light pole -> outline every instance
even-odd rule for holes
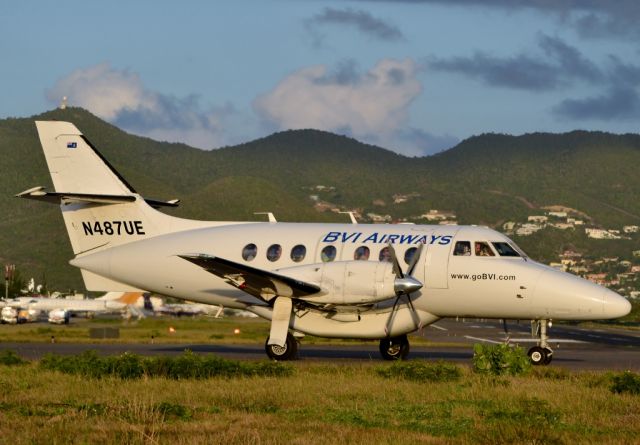
[[[5,300],[9,299],[8,298],[9,290],[9,285],[13,278],[13,277],[15,270],[15,265],[13,264],[6,264],[5,267]]]

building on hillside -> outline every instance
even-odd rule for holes
[[[583,255],[581,253],[570,250],[565,250],[560,256],[561,258],[565,258],[570,259],[568,258],[577,259],[581,259]]]
[[[553,262],[549,263],[550,268],[551,267],[558,270],[565,271],[567,270],[567,268],[564,264],[556,262]]]
[[[503,224],[503,230],[510,232],[514,230],[516,223],[512,221],[508,221]]]
[[[550,211],[549,213],[548,211],[548,216],[550,216],[558,218],[567,218],[567,212],[561,211]]]
[[[529,223],[525,223],[527,224],[524,224],[516,230],[516,234],[520,236],[528,236],[542,229],[543,227],[537,224]]]
[[[527,217],[528,222],[537,223],[545,223],[548,221],[548,217],[547,216],[539,215],[532,215]]]
[[[603,229],[589,228],[585,228],[585,232],[589,238],[598,239],[619,239],[621,237],[607,230]]]
[[[626,226],[623,226],[623,232],[626,233],[636,233],[640,231],[640,227],[636,225],[630,225]]]
[[[558,222],[560,223],[551,223],[550,226],[559,229],[564,230],[571,229],[575,229],[573,225],[568,223],[564,223]]]
[[[372,221],[375,222],[391,222],[392,218],[390,215],[381,215],[373,213],[367,213],[367,217]]]
[[[585,277],[588,280],[597,284],[603,285],[605,282],[607,273],[592,273],[590,274],[586,274]]]
[[[589,272],[589,268],[583,265],[577,265],[575,266],[570,266],[568,270],[575,274],[581,275],[586,273]]]
[[[432,209],[427,213],[421,215],[421,218],[427,219],[429,221],[436,221],[453,220],[457,219],[455,213],[448,211],[441,211],[436,209]]]

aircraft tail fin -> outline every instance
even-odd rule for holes
[[[56,121],[37,121],[36,125],[54,186],[56,192],[80,192],[88,194],[129,195],[137,193],[134,189],[109,163],[77,128],[72,123]]]
[[[58,204],[61,209],[74,254],[78,256],[107,249],[111,247],[171,232],[213,225],[210,223],[176,218],[154,210],[163,206],[177,206],[177,200],[166,202],[143,199],[72,123],[57,121],[37,121],[36,125],[55,191],[48,192],[42,187],[36,187],[16,195],[20,197]],[[139,291],[137,289],[82,270],[87,290],[122,291]]]

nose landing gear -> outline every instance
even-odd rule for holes
[[[547,365],[551,363],[553,355],[553,351],[548,344],[548,340],[547,327],[552,325],[549,320],[532,320],[532,335],[537,335],[539,338],[538,345],[529,349],[528,355],[532,364],[536,366],[541,365]]]

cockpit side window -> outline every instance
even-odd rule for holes
[[[471,242],[467,241],[459,241],[455,244],[453,256],[471,256]]]
[[[520,254],[509,244],[505,242],[492,242],[493,245],[496,250],[500,256],[511,257],[520,257]]]
[[[495,256],[494,252],[493,252],[487,242],[477,242],[476,240],[475,245],[475,255],[478,256],[484,256],[486,257]]]

